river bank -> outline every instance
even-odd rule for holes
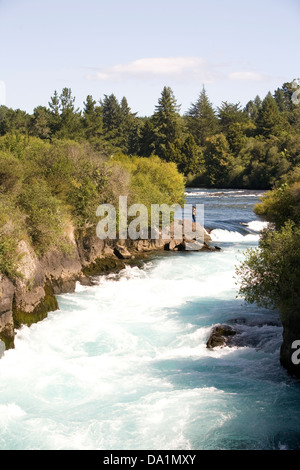
[[[139,264],[141,260],[145,260],[151,254],[162,251],[183,251],[187,249],[185,235],[180,239],[174,238],[174,222],[170,228],[170,234],[168,238],[160,232],[157,239],[135,240],[126,239],[122,240],[102,240],[92,234],[81,236],[75,235],[73,229],[69,230],[68,237],[72,247],[67,253],[56,250],[47,252],[43,257],[39,258],[27,242],[23,241],[19,243],[20,259],[18,267],[21,277],[11,280],[0,274],[0,340],[3,344],[1,350],[13,348],[14,344],[15,330],[19,328],[24,324],[29,326],[35,322],[43,320],[50,311],[54,311],[59,308],[56,296],[60,294],[74,292],[77,281],[84,285],[92,285],[94,276],[118,272],[127,265],[132,266]],[[211,240],[207,232],[199,226],[202,231],[203,237],[200,242],[190,240],[196,245],[188,248],[189,250],[212,251],[217,249],[209,244]]]

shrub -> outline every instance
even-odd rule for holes
[[[184,198],[185,179],[183,175],[178,172],[176,164],[171,162],[165,162],[155,155],[148,158],[140,157],[127,157],[120,155],[113,160],[120,163],[130,173],[129,200],[130,203],[138,203],[143,204],[149,209],[152,204],[160,204],[165,203],[171,205],[175,203],[183,204]]]
[[[284,224],[280,230],[274,231],[269,229],[264,234],[261,240],[259,248],[246,250],[246,260],[236,270],[240,280],[240,288],[239,293],[244,297],[246,301],[252,303],[256,302],[260,306],[270,308],[279,308],[284,319],[287,315],[294,314],[300,315],[300,227],[289,221]]]
[[[17,277],[20,277],[20,274],[18,270],[18,265],[19,257],[17,249],[17,243],[15,239],[9,236],[4,235],[0,233],[0,273],[5,275],[12,280]]]
[[[31,237],[32,242],[38,253],[42,254],[49,248],[56,246],[63,237],[63,232],[65,216],[60,203],[58,199],[53,196],[45,181],[39,180],[37,181],[28,181],[23,187],[22,191],[19,196],[19,207],[25,212],[26,216],[25,220],[29,236]]]
[[[280,228],[288,219],[298,223],[300,222],[300,183],[295,183],[289,186],[286,182],[277,189],[267,192],[262,198],[260,203],[255,206],[254,211],[257,215],[265,217],[270,222],[274,224],[276,228]]]

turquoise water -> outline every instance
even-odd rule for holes
[[[58,296],[60,311],[52,312],[44,321],[17,331],[15,350],[7,351],[0,361],[0,449],[106,449],[186,450],[195,449],[300,449],[299,382],[289,377],[278,361],[282,329],[276,312],[260,309],[236,297],[237,289],[234,271],[246,248],[257,245],[262,224],[251,211],[260,194],[253,191],[216,191],[189,189],[186,202],[205,204],[205,226],[211,230],[212,239],[223,251],[210,253],[165,253],[147,261],[142,268],[128,267],[119,274],[98,278],[96,287],[77,286],[77,293]],[[211,350],[205,347],[212,325],[227,323],[237,327],[236,346]]]

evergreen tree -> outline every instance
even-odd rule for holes
[[[225,135],[221,133],[208,138],[204,153],[205,163],[208,180],[209,184],[215,186],[222,187],[226,187],[230,184],[229,177],[230,170],[233,163],[233,158],[231,154],[229,145]]]
[[[208,98],[204,86],[196,103],[192,104],[190,108],[186,114],[187,124],[188,131],[192,134],[195,140],[196,144],[202,146],[205,144],[206,138],[211,136],[217,132],[218,122],[214,109]]]
[[[55,90],[53,95],[50,99],[49,105],[50,113],[49,125],[50,127],[51,135],[54,135],[58,133],[58,132],[61,128],[60,106],[60,99],[58,94],[56,90]]]
[[[177,101],[171,88],[165,86],[158,101],[152,120],[154,128],[154,141],[155,153],[161,158],[166,160],[170,159],[170,147],[180,136],[179,112],[180,106],[177,105]]]
[[[222,102],[221,106],[218,109],[218,114],[221,130],[226,136],[230,128],[233,124],[238,123],[244,122],[248,119],[246,114],[242,110],[240,103],[235,104],[226,102]]]
[[[203,166],[204,162],[202,154],[202,150],[196,143],[194,138],[192,134],[188,134],[188,135],[183,144],[181,150],[182,155],[181,157],[181,161],[178,166],[179,171],[183,173],[186,176],[190,174],[195,175],[199,173],[200,169],[200,165]]]
[[[99,103],[102,105],[102,111],[103,123],[104,131],[107,133],[111,133],[119,129],[122,119],[122,113],[121,108],[117,99],[115,95],[111,94],[112,95],[104,95],[104,100]]]
[[[102,137],[103,130],[102,110],[100,106],[96,106],[96,102],[91,95],[88,95],[84,103],[83,118],[83,125],[85,137],[90,141],[94,141]]]
[[[274,98],[278,107],[279,111],[282,112],[286,111],[288,107],[287,103],[286,96],[282,88],[278,88],[274,93]]]
[[[30,115],[23,111],[19,109],[14,110],[10,108],[2,107],[2,118],[0,122],[0,135],[4,135],[8,133],[23,134],[28,134],[30,125]]]
[[[31,133],[35,136],[39,137],[41,139],[46,139],[50,138],[51,133],[50,124],[50,115],[49,111],[46,107],[40,106],[39,106],[34,109],[33,115],[31,119],[30,127]]]
[[[282,121],[279,109],[276,102],[271,93],[268,93],[264,100],[263,99],[262,105],[259,111],[257,119],[257,132],[265,137],[269,137],[271,135],[278,135],[282,127]]]
[[[254,112],[257,110],[257,106],[255,102],[249,102],[247,106],[248,112],[244,109],[241,108],[240,103],[235,104],[231,103],[223,102],[221,106],[218,109],[218,113],[220,122],[220,126],[229,144],[231,152],[237,157],[244,144],[246,144],[247,136],[253,134],[255,126],[249,115],[249,111]]]
[[[155,149],[155,142],[154,125],[151,118],[146,118],[141,128],[138,146],[138,155],[146,157],[149,157],[154,153]]]
[[[72,92],[70,88],[63,88],[62,92],[60,96],[60,105],[61,115],[60,113],[61,121],[61,128],[59,132],[59,137],[64,138],[69,138],[73,139],[80,135],[81,131],[80,120],[80,114],[79,109],[75,109],[74,102],[75,104],[75,97],[72,96]]]
[[[261,109],[262,102],[258,94],[254,100],[250,100],[246,105],[244,109],[244,111],[249,118],[254,122],[256,121],[258,114],[260,107]]]
[[[121,115],[120,130],[120,146],[123,152],[129,154],[133,154],[137,153],[138,149],[138,124],[136,118],[136,113],[132,113],[127,101],[126,97],[123,97],[120,104]]]

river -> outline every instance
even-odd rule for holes
[[[258,244],[259,232],[265,225],[253,214],[253,207],[262,193],[257,191],[187,189],[187,202],[204,204],[206,227],[221,251],[164,253],[153,256],[140,267],[128,267],[120,273],[98,278],[97,285],[90,287],[78,285],[75,293],[58,296],[60,310],[50,313],[45,320],[17,332],[14,350],[6,351],[0,362],[0,449],[18,450],[29,449],[47,450],[78,449],[175,450],[300,449],[300,384],[280,366],[279,356],[282,334],[278,313],[246,304],[237,294],[235,267],[243,258],[243,251]],[[236,346],[208,350],[206,342],[212,327],[219,323],[226,323],[237,328]]]

